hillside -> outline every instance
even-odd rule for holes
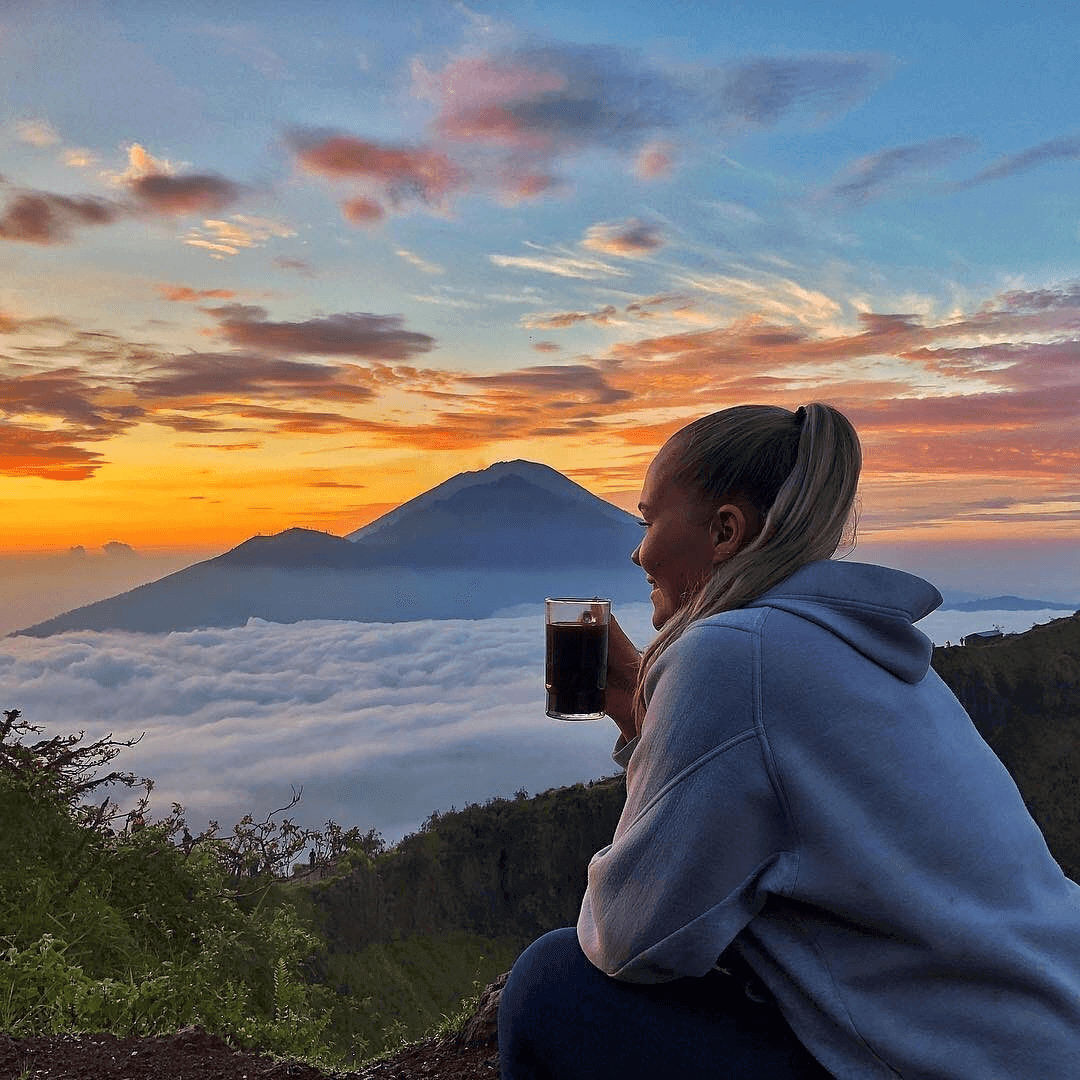
[[[963,704],[979,730],[1010,771],[1058,861],[1069,876],[1080,880],[1080,676],[1080,613],[978,646],[936,648],[932,664]]]

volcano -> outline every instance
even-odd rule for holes
[[[541,603],[546,595],[609,596],[624,603],[648,599],[642,573],[627,558],[642,538],[636,519],[545,465],[520,459],[457,475],[344,537],[296,527],[271,536],[254,536],[225,553],[129,591],[38,623],[16,633],[45,636],[71,630],[121,630],[159,632],[245,625],[251,617],[273,622],[332,619],[378,622],[487,617],[510,608]]]

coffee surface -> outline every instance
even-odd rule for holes
[[[547,625],[546,671],[547,713],[565,717],[597,717],[604,712],[607,661],[607,627],[603,625],[576,623],[556,623]]]

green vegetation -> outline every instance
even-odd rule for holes
[[[153,1034],[196,1023],[241,1045],[317,1058],[324,1052],[330,991],[305,979],[304,970],[320,943],[289,908],[241,903],[229,867],[238,850],[234,839],[219,841],[208,835],[182,848],[170,840],[184,825],[179,807],[163,822],[146,824],[147,797],[114,829],[119,812],[108,796],[96,806],[83,801],[111,785],[151,788],[149,782],[118,772],[96,775],[125,744],[108,739],[84,745],[82,734],[26,743],[23,739],[38,731],[11,709],[0,726],[0,1030],[16,1035],[108,1030],[120,1034]]]
[[[1008,635],[984,645],[935,649],[933,665],[969,712],[978,729],[1009,770],[1062,869],[1075,880],[1080,880],[1080,745],[1080,613],[1035,627],[1024,634]]]
[[[509,969],[526,942],[508,938],[490,939],[459,932],[435,936],[416,936],[368,946],[356,953],[332,953],[327,960],[327,978],[339,995],[332,1012],[331,1035],[338,1044],[351,1047],[358,1058],[396,1049],[400,1044],[421,1038],[435,1029],[447,1033],[464,1022],[470,1011],[470,1006],[484,986]]]
[[[0,1031],[17,1035],[94,1031],[150,1036],[194,1023],[239,1045],[334,1066],[349,1066],[432,1031],[451,1031],[464,1020],[470,999],[510,965],[532,936],[575,919],[589,855],[610,838],[622,799],[621,782],[580,785],[527,800],[525,793],[429,818],[420,831],[388,851],[376,831],[343,830],[331,821],[323,832],[300,829],[287,820],[245,818],[225,837],[213,821],[206,832],[193,838],[178,805],[161,821],[149,820],[150,782],[108,767],[126,745],[109,737],[87,745],[82,734],[32,741],[39,730],[10,709],[0,724]],[[298,852],[312,846],[327,878],[315,884],[287,874]],[[136,807],[125,815],[108,794],[117,787],[145,790]]]

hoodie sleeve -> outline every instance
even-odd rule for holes
[[[691,628],[662,655],[649,676],[649,703],[641,735],[627,769],[627,800],[612,843],[593,855],[577,927],[580,946],[595,966],[617,979],[651,984],[707,973],[730,942],[761,908],[769,893],[786,893],[794,884],[797,860],[795,845],[757,714],[758,640],[754,631],[706,621]]]

